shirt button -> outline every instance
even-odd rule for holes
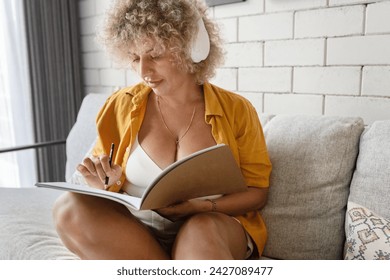
[[[116,183],[117,185],[121,185],[121,181],[119,179]]]

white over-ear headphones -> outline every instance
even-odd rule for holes
[[[198,24],[198,31],[196,35],[193,40],[191,52],[191,57],[193,61],[193,62],[198,63],[206,59],[209,54],[210,50],[210,39],[203,20],[202,17],[198,20],[197,26]]]

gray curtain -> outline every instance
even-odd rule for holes
[[[77,113],[83,97],[82,90],[78,19],[78,0],[25,0],[24,5],[26,21],[27,39],[29,59],[30,76],[32,92],[34,127],[36,142],[52,141],[65,139],[75,121]],[[37,149],[38,181],[64,181],[65,164],[66,160],[65,145],[58,145]]]

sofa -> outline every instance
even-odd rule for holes
[[[355,117],[308,116],[302,115],[270,115],[264,114],[260,116],[273,168],[270,180],[269,198],[266,206],[261,211],[268,228],[268,241],[261,259],[314,260],[369,259],[390,259],[390,120],[378,121],[366,126],[361,118]],[[40,259],[79,259],[64,247],[56,232],[52,221],[51,210],[54,201],[62,192],[56,190],[33,188],[0,188],[0,259]],[[68,136],[66,146],[67,153],[66,178],[68,181],[76,167],[93,144],[96,136],[95,117],[108,95],[102,94],[89,94],[84,99],[75,124]]]

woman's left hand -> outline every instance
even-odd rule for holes
[[[211,211],[211,206],[210,202],[205,200],[204,200],[195,199],[191,200],[176,204],[163,208],[158,209],[154,210],[160,215],[172,221],[176,221],[194,214],[198,213]]]

